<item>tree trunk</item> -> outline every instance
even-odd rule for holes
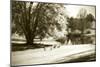
[[[33,37],[30,35],[26,35],[26,44],[28,45],[32,45],[33,43]]]
[[[81,37],[81,43],[84,44],[84,35],[82,30]]]
[[[84,19],[81,19],[82,26],[81,29],[81,43],[84,44],[84,29],[85,31],[84,24]]]
[[[31,25],[30,26],[31,22],[31,10],[33,3],[34,2],[30,2],[28,15],[27,24],[27,28],[26,26],[28,35],[26,36],[27,44],[28,45],[32,45],[33,43],[33,38],[34,40],[33,36],[31,28],[30,29]]]
[[[27,44],[28,45],[32,45],[33,43],[33,39],[29,38],[31,39],[26,39],[27,41],[26,45]]]

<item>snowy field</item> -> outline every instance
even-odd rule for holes
[[[27,65],[36,64],[40,64],[55,63],[61,63],[59,62],[63,57],[72,55],[77,54],[81,54],[79,56],[75,55],[75,57],[77,57],[87,55],[93,53],[95,53],[95,45],[87,44],[83,44],[85,45],[64,45],[59,47],[61,48],[56,48],[51,50],[51,47],[47,47],[45,51],[44,52],[44,48],[34,49],[30,49],[22,51],[16,51],[11,53],[11,64],[14,65]],[[68,58],[66,61],[69,59],[70,59],[70,57],[66,57]],[[85,52],[82,54],[80,53]]]

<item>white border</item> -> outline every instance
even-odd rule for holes
[[[10,0],[0,0],[0,67],[10,67]],[[63,3],[78,4],[85,4],[92,5],[96,5],[96,14],[97,12],[96,17],[97,17],[96,20],[97,18],[96,25],[96,32],[97,36],[96,34],[97,39],[96,37],[97,43],[96,42],[97,47],[96,45],[97,49],[96,48],[97,52],[97,61],[95,62],[90,62],[78,63],[74,63],[60,64],[46,65],[32,66],[35,67],[99,67],[99,61],[100,63],[99,59],[100,55],[99,53],[100,53],[99,47],[100,49],[100,45],[99,42],[100,44],[99,40],[100,42],[99,36],[100,38],[100,29],[99,31],[100,27],[100,9],[99,5],[100,7],[99,2],[99,0],[34,0],[34,1],[49,2]],[[24,66],[27,67],[33,67],[31,66]]]
[[[9,65],[10,61],[9,62],[10,59],[10,7],[9,9],[10,5],[10,1],[8,0],[0,0],[0,67],[7,67],[11,65]]]

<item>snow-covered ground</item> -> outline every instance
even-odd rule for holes
[[[25,65],[36,64],[40,64],[53,63],[53,61],[59,60],[59,59],[63,57],[68,56],[79,53],[87,51],[95,51],[95,45],[87,44],[89,45],[85,44],[87,45],[64,45],[59,48],[56,48],[51,50],[51,48],[49,47],[46,48],[46,51],[44,51],[44,48],[36,49],[31,49],[23,51],[20,51],[12,52],[11,56],[12,54],[11,59],[12,65]]]

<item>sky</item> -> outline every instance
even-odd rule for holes
[[[77,17],[77,15],[81,8],[86,9],[88,15],[88,13],[91,13],[95,18],[95,13],[96,9],[95,11],[95,6],[90,6],[78,5],[64,5],[64,6],[66,9],[67,14],[70,18],[72,15],[73,17]]]

